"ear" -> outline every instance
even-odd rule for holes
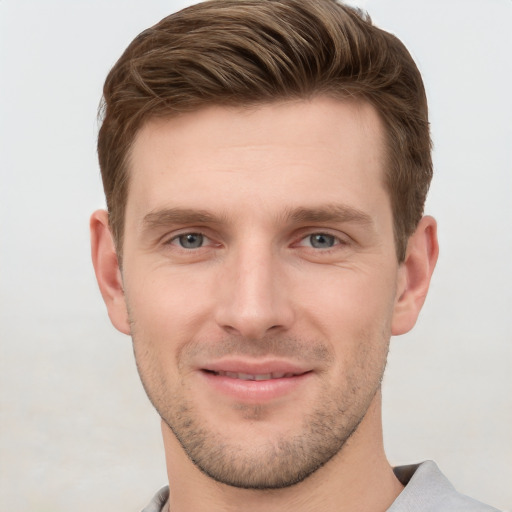
[[[125,297],[123,287],[121,271],[119,267],[118,260],[108,221],[108,213],[104,210],[98,210],[92,214],[90,221],[91,245],[91,251],[92,259],[97,281],[104,301],[106,305],[111,322],[119,331],[126,334],[130,334],[130,327]]]
[[[392,322],[392,335],[398,335],[403,334],[411,330],[415,324],[428,292],[431,277],[437,261],[439,249],[437,237],[437,222],[431,217],[427,216],[422,218],[414,234],[409,238],[405,260],[400,266],[397,291],[397,300],[395,304]]]

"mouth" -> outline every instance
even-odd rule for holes
[[[198,374],[202,375],[207,388],[214,392],[214,397],[219,398],[219,393],[229,399],[241,403],[266,403],[278,399],[295,396],[299,393],[310,379],[314,372],[312,369],[301,368],[294,365],[279,362],[267,364],[245,364],[238,361],[229,362],[225,361],[221,363],[210,365],[206,368],[202,368]]]
[[[203,370],[214,375],[224,377],[246,381],[264,381],[278,379],[289,378],[296,377],[308,372],[295,373],[289,372],[283,372],[261,373],[255,374],[226,371],[221,370],[217,371],[209,370]]]

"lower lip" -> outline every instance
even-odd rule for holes
[[[297,376],[265,380],[244,380],[218,375],[205,371],[200,371],[201,375],[214,390],[237,400],[249,403],[258,403],[272,400],[283,397],[297,391],[305,382],[311,378],[312,372],[308,372]]]

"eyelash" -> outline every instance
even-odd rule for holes
[[[340,246],[344,246],[348,245],[348,242],[340,237],[324,231],[317,231],[313,232],[310,232],[301,237],[298,242],[294,242],[293,246],[306,247],[317,252],[327,253],[333,250]],[[184,232],[174,236],[169,240],[164,243],[164,245],[175,245],[180,249],[184,251],[191,251],[207,247],[209,247],[203,242],[212,240],[202,232],[198,230],[199,231],[194,231]],[[181,238],[195,236],[201,238],[201,245],[197,247],[184,247],[180,242]],[[313,237],[322,237],[331,239],[333,245],[324,248],[318,247],[314,247]],[[303,243],[309,240],[310,242],[309,246]]]
[[[189,232],[184,232],[174,236],[169,240],[164,243],[164,245],[176,245],[180,249],[187,251],[191,251],[195,249],[199,249],[204,247],[203,243],[198,247],[187,248],[182,246],[179,242],[181,238],[195,236],[200,237],[202,242],[211,240],[210,238],[200,231],[191,231]]]
[[[323,252],[327,252],[335,249],[339,246],[347,245],[347,242],[343,240],[339,237],[330,233],[326,232],[312,232],[302,237],[297,245],[310,248],[316,250]],[[333,243],[328,247],[314,247],[313,237],[317,237],[317,239],[321,237],[329,239]],[[303,244],[308,241],[310,242],[307,246]]]

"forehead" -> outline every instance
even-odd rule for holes
[[[371,206],[372,195],[384,192],[384,136],[382,124],[376,111],[367,103],[323,98],[260,105],[251,108],[214,106],[168,119],[152,119],[143,126],[135,139],[130,157],[127,214],[132,206],[142,215],[155,208],[178,207],[193,208],[208,204],[239,209],[254,200],[274,209],[316,206],[316,202],[366,202]]]

